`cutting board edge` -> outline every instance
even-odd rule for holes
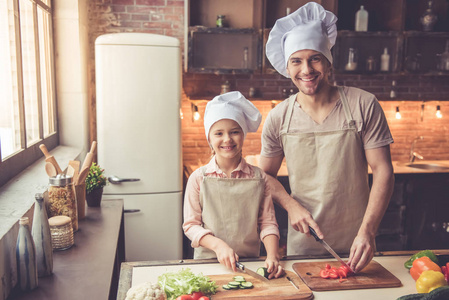
[[[337,290],[328,288],[318,288],[307,286],[313,291],[330,291],[349,290],[354,290],[367,289],[371,289],[388,288],[392,288],[401,287],[403,286],[401,282],[399,282],[399,285],[395,284],[396,285],[387,286],[383,285],[382,287],[374,287],[370,286],[364,287],[363,286],[355,288],[353,287],[346,287],[342,286],[342,288]]]

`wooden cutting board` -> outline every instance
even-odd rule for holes
[[[283,277],[267,281],[263,281],[246,274],[239,273],[216,275],[208,275],[208,277],[215,281],[219,287],[216,294],[211,296],[211,300],[222,299],[264,299],[268,300],[279,299],[313,299],[313,292],[304,284],[296,274],[290,271],[286,271],[287,275],[292,279],[299,288],[298,290],[288,281],[285,275]],[[254,287],[250,289],[224,290],[222,286],[233,280],[233,276],[243,276],[248,281],[253,283]]]
[[[346,290],[351,289],[383,288],[394,287],[398,287],[402,286],[401,281],[381,265],[375,261],[372,261],[361,271],[357,275],[348,277],[346,281],[339,282],[339,279],[322,279],[319,274],[321,269],[324,269],[327,263],[334,267],[338,268],[341,265],[336,261],[320,261],[318,262],[301,262],[293,264],[293,269],[311,290],[316,291]]]

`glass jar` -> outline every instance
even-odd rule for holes
[[[224,27],[225,20],[225,16],[223,15],[217,15],[216,23],[216,27]]]
[[[50,177],[49,181],[48,194],[48,205],[47,209],[49,218],[56,216],[61,216],[61,215],[69,217],[71,220],[73,231],[77,231],[78,227],[77,204],[75,194],[72,178],[71,176],[67,176],[64,174],[59,174],[56,176]]]

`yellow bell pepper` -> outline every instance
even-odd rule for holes
[[[443,274],[441,272],[430,270],[426,271],[425,271],[421,274],[416,282],[416,288],[418,293],[428,293],[439,287],[445,286],[448,284],[445,279]]]

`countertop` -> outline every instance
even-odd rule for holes
[[[7,299],[12,300],[20,299],[49,300],[110,299],[115,299],[119,268],[120,262],[124,260],[123,227],[123,200],[102,200],[101,207],[86,207],[86,217],[79,222],[79,229],[74,235],[75,245],[65,251],[53,251],[53,275],[38,278],[38,287],[31,292],[23,293],[16,288]]]
[[[402,251],[398,252],[378,252],[373,260],[380,264],[399,279],[402,283],[402,287],[333,291],[317,292],[313,291],[314,299],[318,300],[361,299],[367,300],[388,299],[395,299],[404,295],[416,293],[415,282],[403,265],[408,258],[418,251]],[[232,272],[214,260],[185,260],[183,261],[143,262],[130,262],[122,263],[117,300],[121,300],[125,299],[126,291],[132,286],[148,281],[156,284],[159,275],[168,271],[176,271],[188,267],[195,273],[201,272],[205,275],[227,274]],[[331,258],[312,258],[290,257],[282,260],[283,267],[289,271],[293,271],[292,267],[294,263],[313,261],[328,260]],[[242,260],[247,268],[253,269],[257,269],[261,264],[263,260]],[[449,255],[449,250],[434,250],[436,254],[445,255]]]

